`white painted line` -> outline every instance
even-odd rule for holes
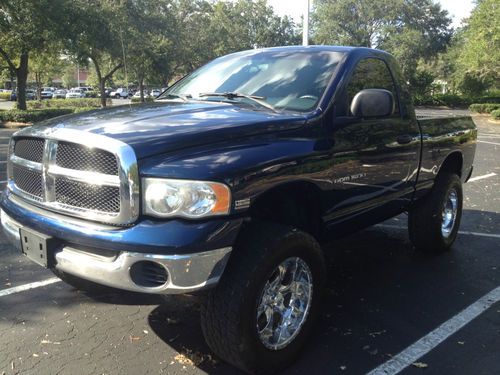
[[[496,173],[493,172],[485,175],[474,177],[469,179],[468,182],[472,182],[487,178],[493,177],[496,176]]]
[[[54,276],[54,278],[50,278],[42,281],[26,284],[11,288],[2,290],[0,290],[0,297],[1,297],[21,292],[29,290],[48,285],[59,282],[62,280]]]
[[[500,146],[500,143],[497,143],[485,141],[478,140],[477,142],[479,143],[483,143],[488,144]]]
[[[425,336],[420,339],[389,360],[368,373],[367,375],[392,375],[397,374],[419,359],[480,315],[496,303],[500,301],[500,286],[493,290],[472,304]]]
[[[9,182],[6,180],[3,181],[0,181],[0,184]]]
[[[485,237],[494,238],[499,238],[500,240],[500,234],[483,233],[479,232],[465,231],[459,231],[458,234],[469,235]],[[386,224],[377,224],[376,227],[386,228],[393,229],[406,230],[407,228],[403,226],[394,225]]]

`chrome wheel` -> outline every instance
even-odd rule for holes
[[[453,189],[449,191],[442,213],[442,217],[441,232],[444,238],[448,238],[451,234],[454,228],[456,222],[458,207],[458,196],[456,191],[457,190]]]
[[[306,320],[311,306],[313,287],[313,280],[310,268],[303,260],[297,257],[292,257],[285,260],[272,272],[265,285],[258,303],[256,328],[261,341],[267,349],[279,350],[291,343],[300,331]]]

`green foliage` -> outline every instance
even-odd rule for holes
[[[134,97],[132,97],[131,100],[132,103],[141,103],[140,98]],[[144,97],[145,102],[153,102],[154,100],[154,98],[150,96],[145,98]]]
[[[93,110],[97,110],[101,108],[99,107],[75,107],[74,109],[73,107],[74,113],[80,113],[89,111]]]
[[[0,92],[0,100],[10,100],[11,94],[11,93],[4,92]]]
[[[430,72],[426,70],[418,70],[410,79],[409,81],[411,92],[414,96],[414,97],[419,98],[427,96],[431,93],[433,87],[433,83],[435,79],[435,75]]]
[[[59,108],[55,109],[29,110],[12,110],[4,111],[0,112],[0,122],[10,122],[27,123],[31,123],[40,121],[59,116],[73,113],[75,111],[70,108]]]
[[[101,103],[100,99],[94,98],[81,98],[79,99],[53,99],[38,101],[32,101],[28,102],[28,109],[42,109],[55,108],[59,109],[62,108],[97,108],[101,107]],[[107,104],[111,105],[111,99],[107,98]]]
[[[491,84],[486,77],[482,76],[477,72],[472,71],[468,71],[463,73],[458,81],[457,85],[457,89],[466,95],[475,96],[480,95],[486,91]]]
[[[492,113],[493,111],[500,110],[500,103],[476,103],[471,105],[470,105],[469,109],[473,112],[482,113]]]
[[[439,52],[445,50],[451,36],[449,26],[451,21],[446,11],[442,10],[439,4],[431,0],[316,0],[315,5],[313,27],[315,31],[313,38],[315,43],[322,44],[333,44],[359,46],[378,48],[386,50],[394,55],[399,62],[407,79],[413,79],[416,72],[416,68],[420,59],[430,59],[436,57]]]
[[[26,108],[25,92],[30,55],[34,55],[46,51],[54,42],[63,38],[66,32],[66,11],[69,0],[18,0],[14,1],[0,1],[0,60],[8,66],[11,72],[16,75],[19,92],[17,99],[21,108]]]
[[[464,32],[464,41],[458,63],[460,67],[464,72],[468,72],[477,80],[487,87],[496,86],[497,89],[500,81],[500,8],[498,0],[483,0],[478,2],[476,7],[473,11],[466,28]]]
[[[496,120],[500,120],[500,109],[496,109],[498,110],[495,110],[491,112],[491,116]]]
[[[465,107],[469,105],[473,102],[470,98],[454,94],[435,94],[419,97],[414,97],[414,104],[420,106],[436,106],[459,107]]]

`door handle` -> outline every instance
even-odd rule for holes
[[[412,136],[408,135],[400,135],[399,137],[398,135],[397,142],[400,144],[407,144],[411,142],[413,138]]]

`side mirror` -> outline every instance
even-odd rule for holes
[[[358,92],[353,98],[350,109],[353,116],[364,118],[390,116],[394,111],[394,99],[393,95],[390,91],[382,89],[365,89]]]

